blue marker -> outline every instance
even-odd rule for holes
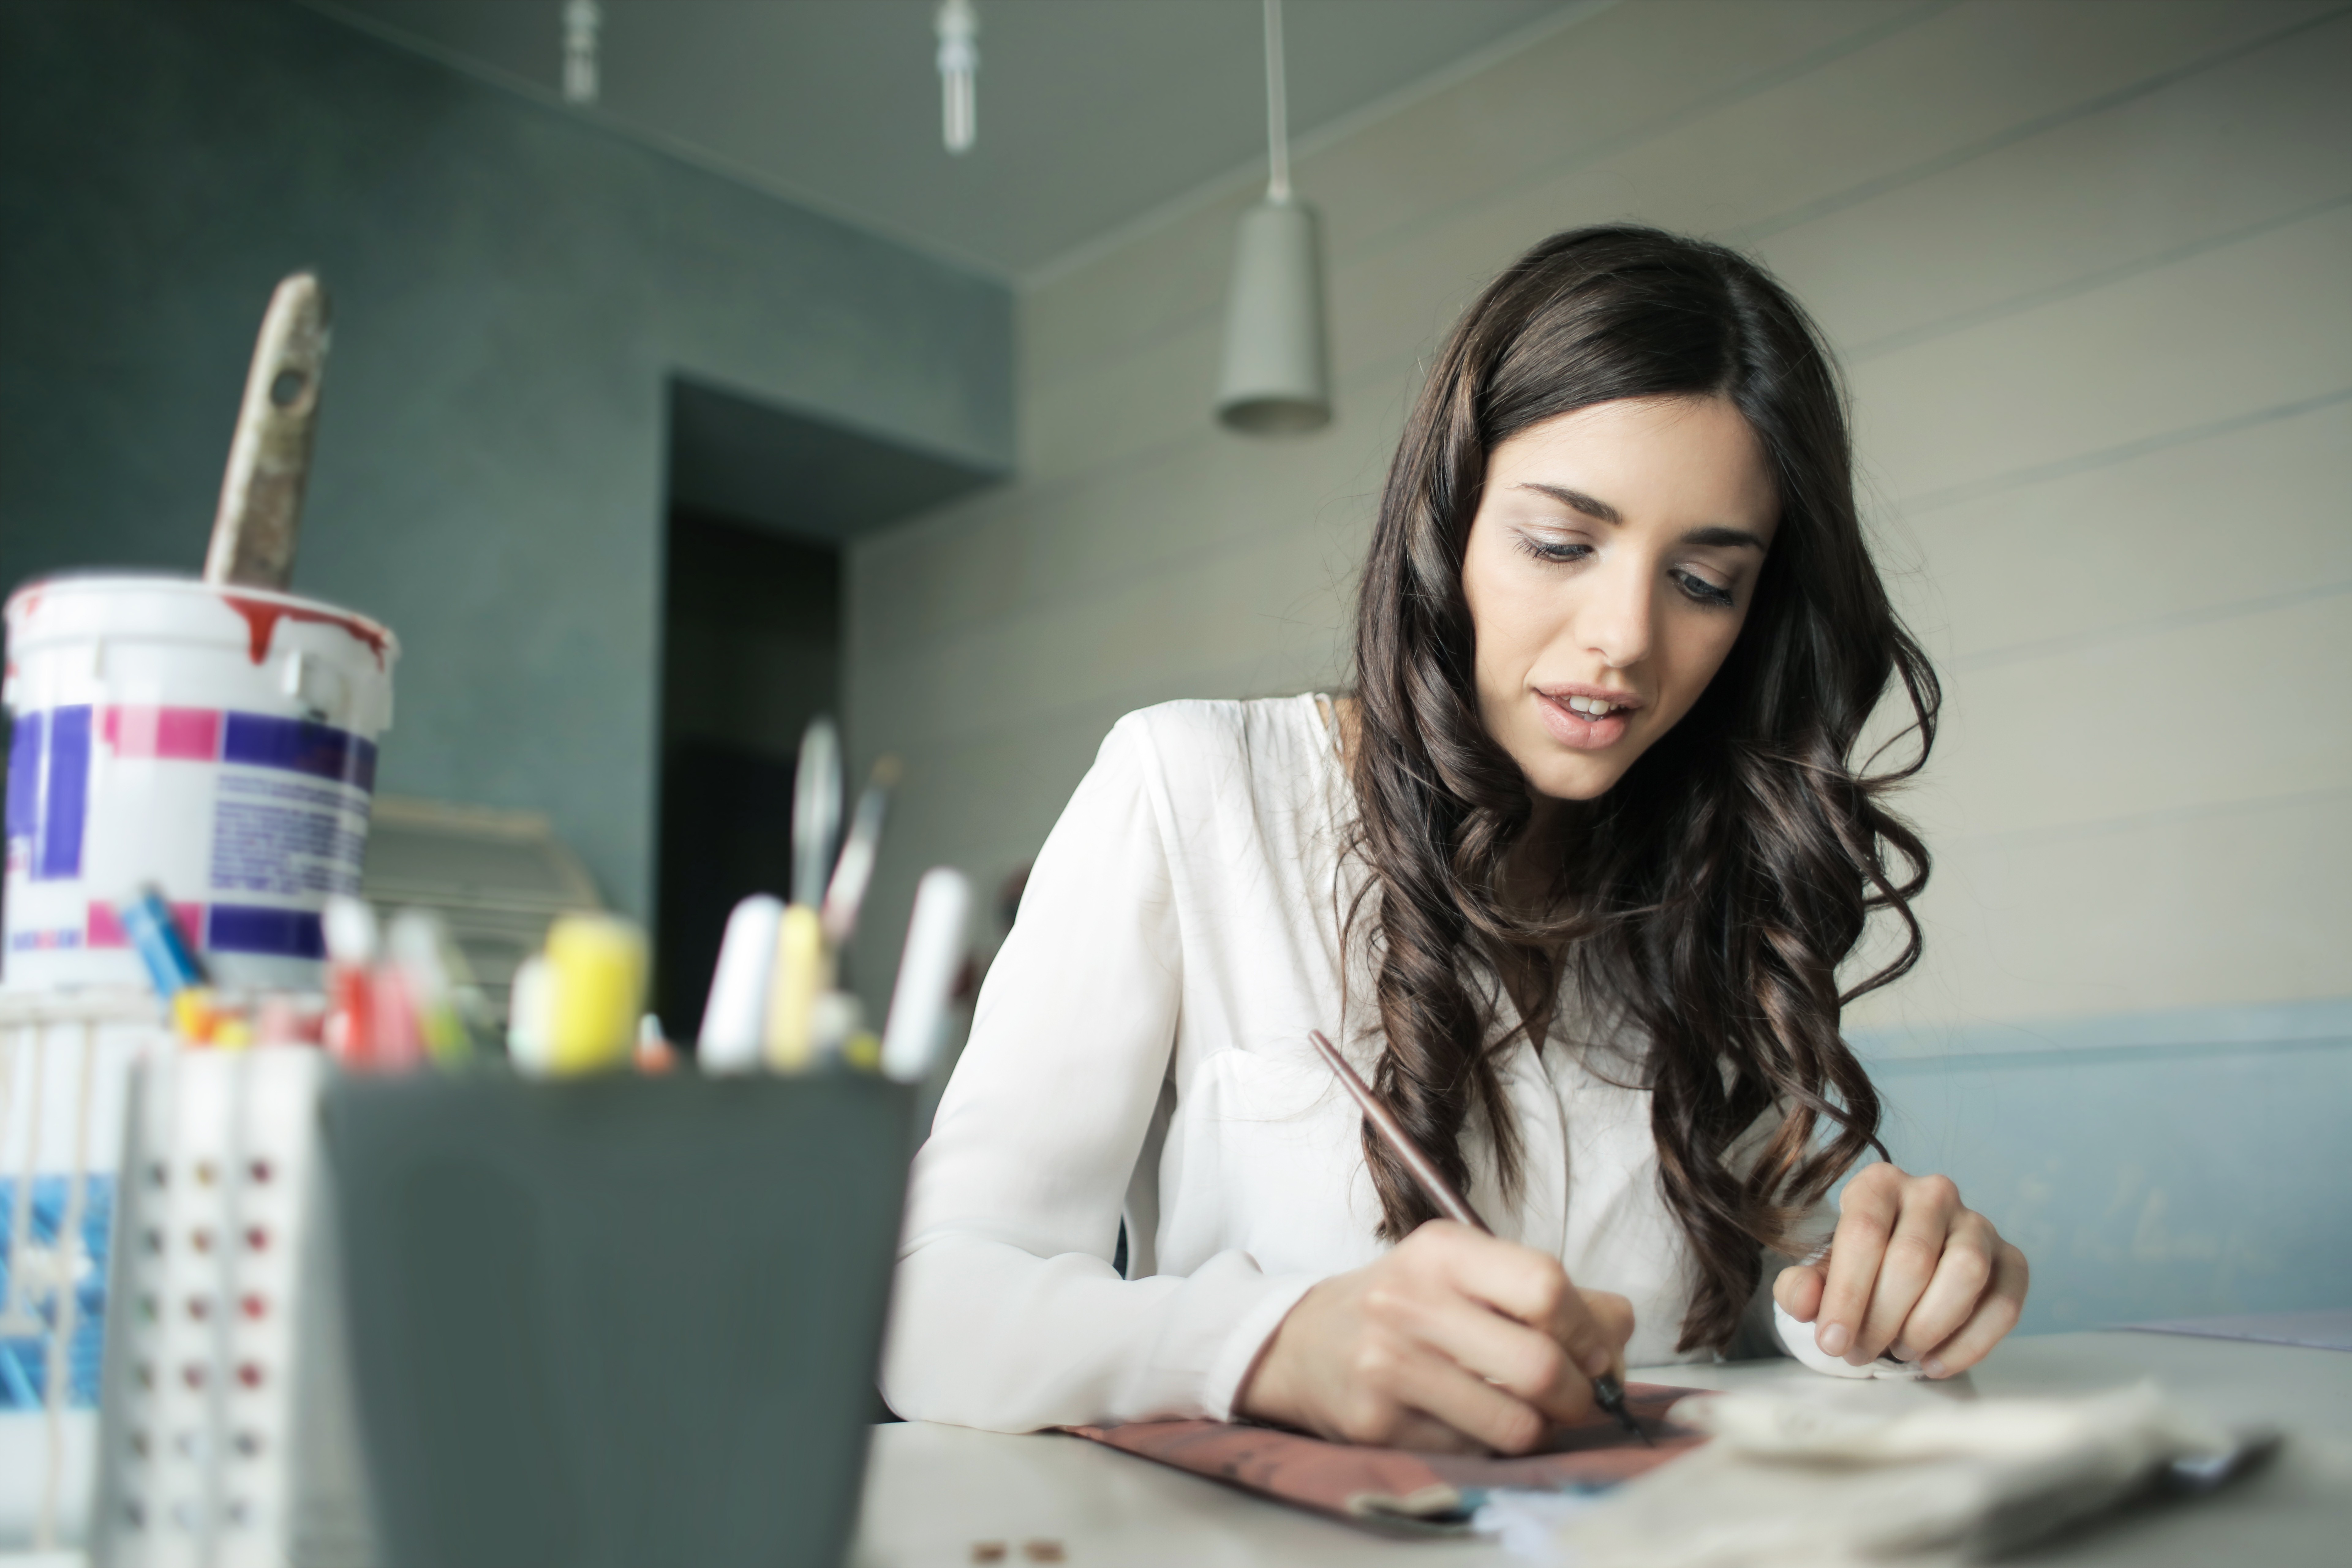
[[[137,900],[122,907],[119,919],[127,937],[143,963],[159,997],[168,1001],[182,990],[205,984],[205,972],[159,889],[151,885],[142,889]]]

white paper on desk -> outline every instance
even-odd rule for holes
[[[1920,1386],[1819,1383],[1685,1401],[1672,1418],[1715,1433],[1717,1441],[1629,1483],[1560,1527],[1555,1539],[1579,1568],[1831,1568],[1850,1564],[1953,1563],[2028,1541],[2118,1501],[2159,1465],[2184,1455],[2226,1451],[2229,1436],[2169,1406],[2149,1384],[2084,1398],[1957,1400]]]

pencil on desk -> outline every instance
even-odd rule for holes
[[[1332,1042],[1319,1031],[1309,1031],[1309,1038],[1379,1133],[1433,1205],[1447,1217],[1492,1237],[1493,1231],[1448,1181]],[[1655,1442],[1626,1408],[1622,1385],[1614,1373],[1606,1370],[1591,1378],[1595,1404],[1648,1445]]]

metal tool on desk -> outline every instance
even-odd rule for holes
[[[765,1054],[769,1066],[779,1071],[800,1071],[814,1065],[819,1055],[817,1016],[820,998],[834,990],[833,952],[825,939],[820,910],[833,867],[842,813],[839,739],[831,720],[821,716],[810,724],[800,745],[792,816],[793,863],[791,898],[781,918],[768,1007]]]
[[[876,763],[856,808],[851,827],[825,888],[821,910],[824,933],[837,952],[854,934],[872,878],[890,793],[897,785],[900,770],[897,757],[886,755]]]
[[[1402,1163],[1428,1198],[1445,1216],[1490,1236],[1494,1232],[1448,1181],[1337,1047],[1321,1031],[1310,1031],[1309,1038],[1379,1133]],[[1646,1445],[1654,1446],[1654,1441],[1628,1410],[1622,1381],[1612,1373],[1605,1370],[1591,1379],[1595,1403]]]

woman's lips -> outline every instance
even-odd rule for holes
[[[1569,709],[1565,697],[1537,693],[1540,719],[1550,736],[1561,745],[1573,749],[1588,751],[1603,750],[1622,740],[1628,731],[1633,710],[1618,709],[1596,720]]]

